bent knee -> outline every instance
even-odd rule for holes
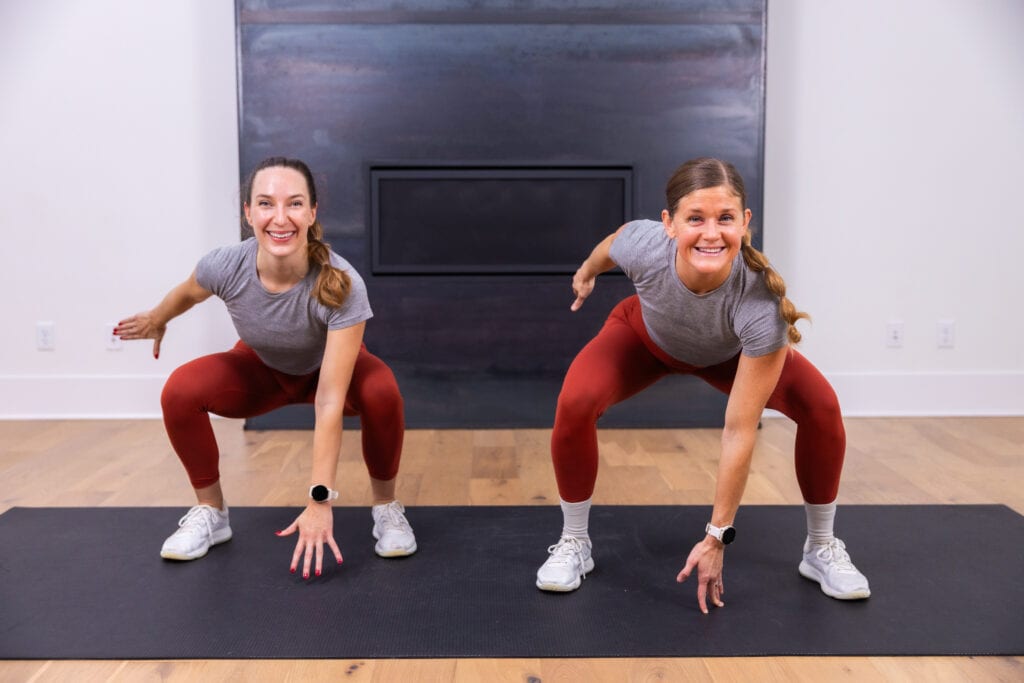
[[[592,423],[597,421],[607,407],[600,399],[591,392],[566,389],[564,387],[558,398],[556,412],[556,422],[579,422]]]

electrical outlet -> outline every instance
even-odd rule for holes
[[[105,327],[106,349],[110,351],[121,351],[123,348],[123,341],[113,332],[116,327],[116,323],[108,323]]]
[[[936,342],[938,348],[954,348],[955,344],[955,321],[951,319],[945,319],[937,321],[936,332]]]
[[[904,325],[903,321],[897,320],[890,320],[886,326],[886,346],[890,348],[902,348],[904,340]]]
[[[36,336],[37,350],[46,351],[50,351],[55,350],[55,323],[48,321],[38,321],[36,324]]]

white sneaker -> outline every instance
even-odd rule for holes
[[[382,557],[398,557],[411,555],[417,551],[417,545],[413,531],[404,515],[404,506],[397,500],[387,504],[373,506],[372,515],[374,520],[373,537],[378,541],[375,545],[375,552]]]
[[[164,559],[183,560],[193,560],[205,556],[211,546],[231,540],[232,533],[229,523],[228,510],[226,504],[223,512],[208,505],[195,505],[179,521],[179,529],[164,541],[160,554]]]
[[[825,594],[837,599],[850,600],[867,598],[871,595],[868,581],[853,564],[843,542],[835,537],[826,544],[812,544],[809,539],[804,542],[803,559],[799,566],[799,571],[802,576],[818,582]]]
[[[594,569],[595,565],[592,556],[592,546],[589,541],[563,535],[558,543],[547,548],[550,556],[537,572],[536,584],[539,589],[548,591],[567,592],[579,588],[582,578]]]

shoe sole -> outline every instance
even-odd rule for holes
[[[410,549],[406,549],[402,548],[390,550],[381,550],[379,547],[375,546],[375,552],[379,557],[390,558],[410,556],[417,551],[418,547],[414,544]]]
[[[160,555],[163,559],[182,561],[189,561],[202,558],[207,554],[210,548],[228,541],[232,538],[232,532],[228,528],[226,536],[214,534],[210,544],[199,552],[193,554],[177,553],[170,551],[161,550]]]
[[[818,583],[823,593],[835,599],[844,600],[855,600],[869,598],[871,593],[870,589],[843,593],[833,590],[827,586],[820,573],[813,566],[803,560],[799,566],[799,572],[803,577]]]
[[[538,578],[536,585],[538,589],[550,592],[571,592],[578,589],[581,585],[583,577],[592,572],[595,566],[593,558],[588,558],[584,564],[582,575],[576,577],[575,581],[569,584],[544,583]]]

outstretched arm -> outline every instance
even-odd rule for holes
[[[365,324],[362,322],[349,328],[329,331],[315,399],[315,419],[312,460],[311,485],[320,484],[333,488],[335,484],[337,465],[342,439],[343,411],[357,356],[361,347]],[[308,579],[312,565],[318,577],[321,573],[325,542],[329,547],[340,565],[343,557],[333,536],[333,515],[331,502],[320,503],[309,500],[305,509],[291,525],[278,534],[284,536],[298,531],[299,535],[290,566],[291,571],[295,572],[301,557],[303,561],[303,577]]]
[[[748,477],[758,424],[766,404],[778,381],[789,350],[788,346],[767,355],[754,358],[741,355],[726,411],[714,504],[710,523],[719,527],[733,524]],[[722,574],[724,558],[724,545],[718,540],[708,535],[693,547],[684,566],[676,581],[683,582],[696,567],[698,574],[698,602],[702,612],[707,613],[707,601],[708,595],[716,606],[724,606],[720,596],[724,593]]]
[[[609,235],[596,246],[588,257],[576,272],[573,278],[572,285],[576,298],[571,307],[571,311],[577,311],[594,289],[597,276],[612,269],[617,265],[610,257],[611,246],[615,239],[625,226],[621,226],[616,232]]]
[[[114,331],[122,340],[154,339],[153,357],[158,359],[161,342],[170,321],[211,296],[213,293],[198,284],[194,271],[188,279],[171,290],[155,308],[139,313],[119,321]]]

